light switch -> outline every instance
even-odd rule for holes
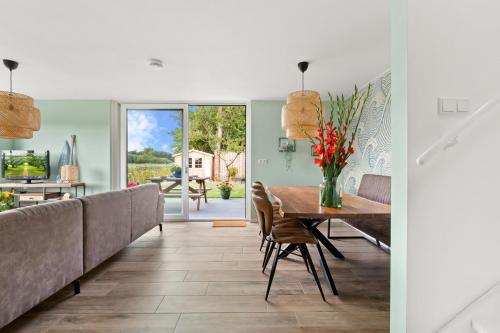
[[[469,100],[467,99],[458,99],[457,102],[457,111],[460,112],[469,112],[470,110]]]
[[[451,112],[457,112],[457,100],[455,99],[441,98],[439,101],[440,110],[438,111],[446,113]]]

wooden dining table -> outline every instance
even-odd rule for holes
[[[319,187],[291,186],[272,186],[267,189],[279,204],[280,202],[280,215],[285,218],[295,218],[301,220],[306,227],[310,230],[317,240],[337,258],[344,259],[343,255],[335,246],[318,228],[320,224],[329,219],[343,219],[341,220],[354,219],[373,220],[390,218],[391,214],[391,207],[388,205],[369,200],[352,194],[342,193],[342,208],[334,208],[322,207],[319,203]],[[321,266],[326,280],[329,285],[331,290],[335,290],[334,284],[327,264],[325,258],[320,258]],[[298,247],[294,244],[291,244],[283,250],[281,256],[285,257],[294,251]]]

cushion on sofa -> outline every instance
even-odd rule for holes
[[[68,200],[17,209],[0,213],[0,328],[8,323],[81,276],[83,272],[82,237],[82,203],[77,200]]]
[[[83,260],[84,272],[86,273],[115,254],[122,249],[129,245],[131,241],[131,195],[129,190],[122,190],[86,196],[80,199],[83,204]]]

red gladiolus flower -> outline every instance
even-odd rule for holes
[[[331,122],[327,122],[326,126],[331,128],[332,124]]]
[[[349,153],[352,154],[354,154],[354,148],[352,147],[349,148]]]
[[[323,160],[318,158],[315,158],[314,161],[314,163],[321,167],[323,166]]]
[[[315,155],[319,155],[323,154],[323,146],[321,144],[318,144],[314,145],[314,153]]]
[[[320,128],[317,132],[318,137],[322,138],[323,136],[323,132]]]

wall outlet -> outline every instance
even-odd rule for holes
[[[269,159],[263,158],[265,159],[258,159],[257,161],[258,165],[267,165],[269,163]]]

